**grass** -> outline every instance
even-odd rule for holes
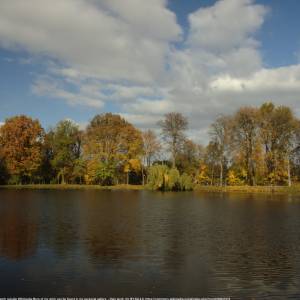
[[[88,189],[93,190],[91,189],[104,190],[143,190],[145,187],[141,185],[129,185],[123,184],[111,186],[90,185],[70,184],[29,184],[27,185],[0,185],[0,188],[7,189],[35,189],[39,190],[39,189],[60,190],[79,190]]]
[[[275,193],[279,194],[296,193],[300,193],[300,184],[298,183],[291,187],[285,186],[228,186],[224,187],[216,186],[211,186],[195,185],[195,191],[207,192],[224,193],[236,193],[234,192],[243,193],[267,193],[271,194]],[[70,184],[30,184],[28,185],[0,185],[0,189],[34,189],[38,190],[42,189],[53,190],[109,190],[145,190],[148,188],[146,186],[138,185],[129,185],[123,184],[111,186],[90,185]]]
[[[279,194],[294,193],[299,193],[300,195],[300,184],[295,184],[290,187],[286,186],[228,186],[224,187],[218,186],[207,186],[197,185],[195,188],[196,191],[211,192],[220,192],[229,193],[233,192],[248,193],[275,193]]]

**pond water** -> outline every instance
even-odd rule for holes
[[[288,195],[221,194],[192,192],[182,193],[165,193],[141,191],[109,191],[91,190],[61,191],[39,190],[0,190],[0,296],[30,297],[84,297],[229,297],[243,299],[260,298],[273,299],[300,298],[300,197]]]

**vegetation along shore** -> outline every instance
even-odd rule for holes
[[[43,129],[39,121],[24,115],[20,115],[8,118],[0,128],[0,185],[21,188],[24,184],[28,188],[65,188],[143,189],[183,191],[195,189],[209,191],[236,191],[299,192],[300,188],[297,184],[300,176],[300,122],[288,106],[276,106],[270,102],[258,107],[242,107],[232,115],[219,115],[211,125],[209,132],[210,139],[206,146],[195,142],[187,137],[188,119],[180,113],[174,112],[167,113],[157,125],[157,130],[140,130],[117,114],[107,113],[96,115],[84,130],[80,130],[77,124],[69,120],[63,120],[47,131]]]
[[[126,191],[135,191],[152,190],[151,186],[147,185],[130,185],[124,184],[108,186],[95,185],[77,184],[20,184],[16,185],[0,185],[0,189],[4,189],[33,190],[102,190],[113,191],[117,190]],[[291,186],[292,187],[286,186],[213,186],[201,185],[197,184],[192,187],[196,192],[223,193],[250,193],[254,194],[256,193],[279,194],[300,194],[300,186],[299,184]]]

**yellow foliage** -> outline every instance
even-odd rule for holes
[[[237,175],[234,170],[230,170],[228,173],[227,178],[227,184],[231,186],[236,186],[245,184],[244,183],[244,181],[240,179]],[[241,171],[243,177],[247,175],[246,171],[243,168]]]
[[[125,173],[133,172],[137,173],[141,171],[142,165],[141,167],[141,163],[139,159],[131,159],[124,165],[124,169],[123,169]]]
[[[199,175],[197,176],[197,180],[199,184],[203,184],[204,185],[209,184],[210,180],[210,179],[207,173],[207,166],[203,164],[203,165],[200,166]]]

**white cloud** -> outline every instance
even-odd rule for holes
[[[252,36],[253,32],[259,29],[263,22],[267,10],[264,6],[253,4],[253,0],[221,0],[211,7],[200,9],[189,16],[191,28],[188,40],[188,44],[192,47],[197,47],[211,51],[215,53],[228,52],[235,48],[239,48],[241,45],[251,47],[256,46],[257,42]]]
[[[10,48],[21,48],[33,53],[47,55],[61,61],[86,76],[110,80],[122,79],[143,82],[151,82],[164,71],[164,60],[170,49],[170,42],[177,40],[181,32],[180,28],[176,23],[175,15],[166,8],[164,0],[144,1],[132,0],[120,1],[104,0],[100,1],[78,0],[28,0],[24,1],[12,0],[2,0],[0,4],[0,40],[2,46]],[[159,18],[159,22],[154,22],[155,18]]]
[[[59,81],[44,77],[39,78],[33,83],[32,88],[33,93],[40,96],[50,96],[56,98],[62,99],[72,106],[77,105],[83,105],[96,108],[101,108],[105,105],[101,98],[97,94],[94,98],[93,96],[81,91],[77,92],[72,92],[67,90],[62,86],[59,85]]]
[[[45,60],[46,70],[44,74],[38,74],[32,86],[33,92],[38,95],[45,95],[62,99],[71,105],[84,105],[100,109],[104,108],[107,103],[113,103],[127,119],[142,128],[155,128],[158,120],[168,111],[179,111],[188,116],[190,121],[189,136],[195,139],[207,139],[206,131],[209,125],[219,113],[231,113],[242,105],[259,105],[265,101],[273,100],[275,103],[291,105],[297,112],[300,90],[300,65],[265,69],[260,51],[260,43],[255,35],[263,25],[269,9],[265,6],[256,4],[254,0],[220,0],[210,7],[201,8],[188,16],[189,26],[186,39],[182,41],[181,28],[177,23],[175,15],[168,9],[166,0],[54,0],[50,2],[45,0],[1,0],[0,5],[0,46],[10,49],[24,49],[33,57],[37,55]],[[175,41],[182,44],[177,48],[173,45]]]

